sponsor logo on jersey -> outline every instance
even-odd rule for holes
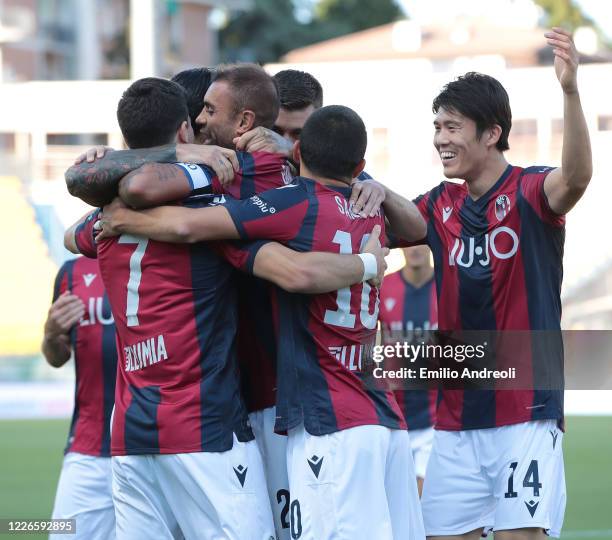
[[[258,196],[256,195],[250,198],[251,202],[263,213],[267,213],[272,214],[276,213],[275,207],[269,205]]]
[[[495,204],[495,214],[498,221],[501,221],[504,217],[508,215],[511,206],[510,199],[507,195],[503,194],[497,197]]]
[[[443,223],[444,223],[448,220],[452,213],[453,209],[452,207],[447,207],[449,206],[442,208],[443,219]]]
[[[87,326],[96,324],[109,325],[115,323],[111,312],[105,317],[103,306],[104,308],[104,301],[103,297],[90,297],[88,300],[86,313],[80,321],[80,326]]]
[[[344,346],[330,346],[328,349],[331,355],[346,368],[351,371],[362,371],[362,361],[364,346],[362,345],[346,345]]]
[[[92,273],[87,273],[89,274],[83,274],[83,277],[86,287],[89,287],[97,275]]]
[[[168,360],[168,356],[163,335],[158,335],[130,346],[124,347],[125,372],[130,372],[140,370],[155,364],[163,360]]]
[[[515,231],[508,227],[502,226],[494,229],[490,233],[486,233],[483,239],[479,238],[478,243],[475,237],[460,238],[456,238],[453,246],[449,252],[449,265],[452,266],[458,265],[462,267],[468,268],[477,263],[484,267],[490,265],[491,256],[501,260],[509,259],[517,253],[519,246],[519,238]]]

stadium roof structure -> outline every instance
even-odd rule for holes
[[[508,66],[517,67],[535,66],[543,63],[552,63],[552,55],[548,62],[542,55],[545,47],[544,29],[535,27],[496,24],[484,18],[464,17],[451,20],[422,25],[410,20],[402,20],[289,51],[282,59],[287,63],[413,59],[426,59],[442,62],[446,60],[451,61],[458,57],[494,55],[503,57]]]

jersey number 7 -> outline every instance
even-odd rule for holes
[[[139,288],[142,275],[141,264],[148,242],[147,238],[124,234],[119,237],[118,242],[126,244],[137,244],[135,250],[131,256],[129,261],[130,271],[127,287],[126,316],[128,327],[139,326],[138,314],[139,300]]]

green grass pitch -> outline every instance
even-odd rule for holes
[[[69,422],[65,420],[19,421],[0,421],[0,518],[49,518],[51,511]],[[612,417],[568,417],[564,446],[568,499],[563,536],[569,540],[605,539],[612,540]],[[28,539],[43,539],[44,535],[20,535]],[[9,539],[8,534],[0,536]]]

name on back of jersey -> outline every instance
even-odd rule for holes
[[[126,372],[130,372],[140,370],[151,366],[161,361],[168,360],[168,356],[163,335],[163,333],[155,337],[152,337],[123,348],[124,354],[124,364]]]
[[[360,215],[353,212],[352,206],[347,199],[337,195],[334,198],[340,213],[345,216],[352,220],[363,218]],[[380,216],[380,209],[376,211],[376,216]]]

